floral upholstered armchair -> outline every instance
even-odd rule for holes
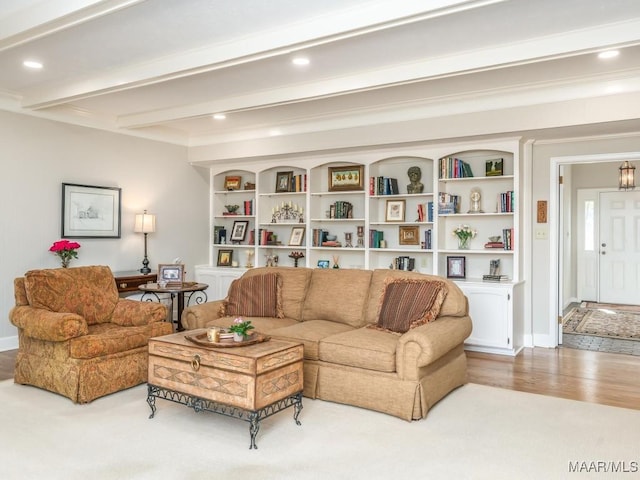
[[[102,396],[146,382],[147,378],[148,339],[173,332],[171,324],[166,322],[167,307],[159,303],[120,299],[112,272],[108,266],[89,266],[87,267],[33,270],[14,280],[16,306],[9,312],[10,320],[18,328],[19,348],[15,368],[15,383],[33,385],[68,397],[76,403],[85,403]]]

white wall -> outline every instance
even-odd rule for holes
[[[0,155],[2,167],[0,177],[0,313],[0,351],[17,347],[16,330],[8,319],[8,312],[14,304],[13,279],[31,269],[59,267],[58,257],[47,251],[51,244],[61,238],[61,183],[122,187],[122,208],[121,239],[76,239],[81,245],[78,259],[72,261],[72,266],[99,264],[108,265],[115,271],[140,269],[143,255],[143,236],[133,233],[134,214],[146,209],[157,215],[157,232],[148,236],[150,267],[170,262],[178,255],[184,260],[188,278],[192,278],[194,265],[208,262],[208,235],[209,170],[189,165],[185,147],[146,140],[0,111]]]

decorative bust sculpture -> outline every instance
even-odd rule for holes
[[[413,166],[408,169],[408,175],[410,183],[407,187],[407,193],[412,194],[423,193],[424,185],[420,182],[421,178],[421,169],[417,166]]]

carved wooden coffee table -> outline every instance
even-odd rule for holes
[[[292,406],[294,407],[294,421],[300,426],[298,417],[302,408],[303,370],[303,344],[275,339],[250,345],[233,348],[215,348],[199,345],[187,340],[184,332],[149,339],[148,394],[147,401],[151,409],[151,419],[156,413],[155,398],[161,398],[191,407],[197,412],[207,411],[241,419],[250,423],[250,448],[257,448],[255,440],[261,420]],[[200,334],[206,330],[191,330],[188,335]]]

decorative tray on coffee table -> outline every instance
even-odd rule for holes
[[[255,332],[247,336],[244,340],[239,342],[234,341],[232,337],[226,338],[221,338],[219,342],[213,342],[208,340],[206,331],[202,333],[189,335],[185,335],[186,339],[200,346],[212,348],[223,348],[240,347],[268,341],[272,337],[256,332]]]

